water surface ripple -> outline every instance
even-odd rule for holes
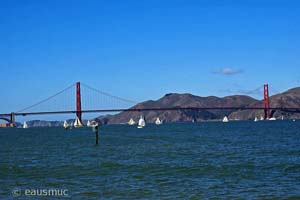
[[[142,129],[125,125],[118,125],[102,126],[100,129],[99,146],[94,146],[94,135],[89,128],[75,129],[67,131],[61,128],[0,129],[0,199],[24,199],[24,196],[16,198],[12,196],[12,191],[16,188],[23,190],[33,188],[66,188],[69,192],[69,199],[214,199],[300,199],[300,122],[284,121],[267,122],[193,123],[164,124],[160,126],[149,125]],[[43,197],[43,199],[53,199],[53,197]]]

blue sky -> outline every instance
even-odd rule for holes
[[[140,101],[159,98],[169,92],[191,93],[201,96],[224,96],[251,91],[266,83],[271,84],[271,92],[282,91],[300,85],[300,14],[300,1],[277,0],[178,0],[96,1],[88,0],[76,1],[58,0],[30,1],[2,0],[0,10],[0,85],[1,89],[0,108],[1,112],[15,111],[51,95],[77,81],[81,81],[96,88],[124,98]],[[256,94],[250,94],[257,98],[261,98]]]

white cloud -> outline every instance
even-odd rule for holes
[[[231,75],[243,73],[243,71],[241,70],[237,70],[230,68],[224,68],[222,69],[217,70],[212,72],[216,74],[227,75]]]

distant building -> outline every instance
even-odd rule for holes
[[[2,128],[13,127],[13,124],[9,123],[3,123],[5,124],[0,124],[0,128]]]

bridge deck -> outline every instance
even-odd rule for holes
[[[119,109],[111,109],[81,110],[82,113],[95,113],[116,112],[133,112],[152,111],[165,111],[186,110],[195,110],[193,111],[202,110],[263,110],[266,108],[262,107],[155,107],[151,108],[139,108]],[[78,112],[79,111],[73,110],[68,110],[64,111],[52,111],[32,112],[26,112],[14,113],[15,116],[20,116],[37,115],[41,115],[62,114],[74,114]],[[271,107],[268,109],[273,110],[279,110],[289,112],[300,112],[300,107]],[[11,113],[7,114],[0,114],[0,118],[2,116],[8,117],[11,116]]]

